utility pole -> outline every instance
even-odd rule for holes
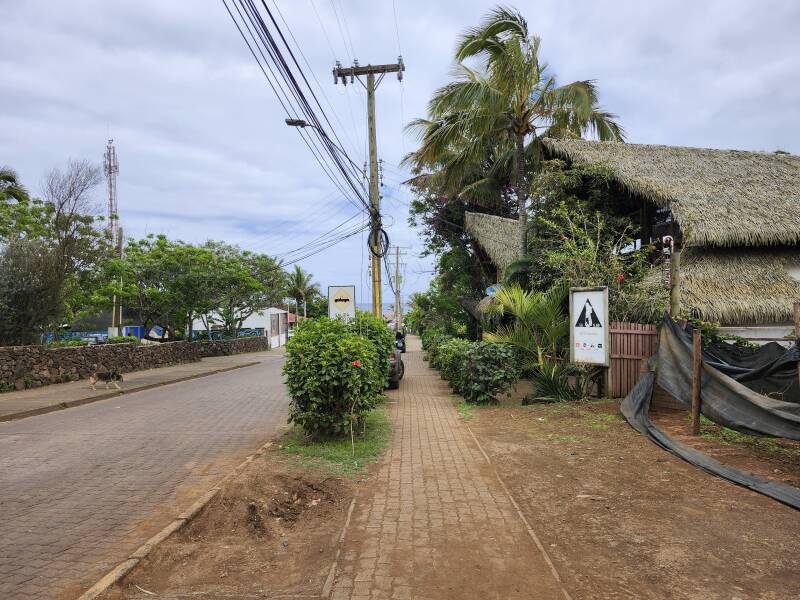
[[[394,281],[395,301],[394,319],[395,323],[395,330],[399,332],[402,314],[401,313],[401,286],[400,263],[401,252],[399,245],[396,248],[396,257]]]
[[[380,260],[382,256],[381,239],[380,204],[375,107],[375,92],[386,73],[397,73],[398,80],[402,81],[403,73],[405,69],[402,57],[398,57],[398,63],[392,64],[359,66],[357,59],[351,67],[342,67],[338,60],[333,70],[335,85],[340,81],[345,85],[352,83],[357,79],[366,88],[368,109],[369,162],[370,182],[369,188],[371,225],[369,243],[371,252],[372,282],[372,300],[373,314],[382,319],[381,285],[381,275]],[[361,80],[361,76],[366,76],[366,84]]]

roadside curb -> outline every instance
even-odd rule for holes
[[[148,384],[128,390],[117,390],[99,395],[55,404],[25,411],[0,416],[0,422],[8,422],[79,406],[123,395],[132,394],[168,385],[187,381],[260,364],[260,360],[194,374],[166,381]]]
[[[166,526],[137,549],[125,560],[112,569],[77,599],[80,600],[94,600],[103,594],[120,581],[161,543],[183,527],[199,514],[217,494],[228,481],[239,474],[258,457],[263,456],[275,442],[269,441],[256,450],[188,508],[181,513]]]

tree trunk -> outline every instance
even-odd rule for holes
[[[524,174],[525,168],[524,135],[518,133],[516,143],[516,162],[515,185],[519,206],[519,258],[524,258],[527,254],[528,250],[527,245],[527,229],[528,225],[527,214],[527,204],[528,194],[525,188]]]

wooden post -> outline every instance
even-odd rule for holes
[[[676,248],[673,254],[670,258],[670,299],[669,303],[670,309],[670,316],[674,319],[679,318],[680,308],[680,262],[681,252]]]
[[[799,342],[796,340],[800,340],[800,301],[796,301],[793,306],[794,310],[795,337],[795,343]],[[798,363],[798,377],[800,380],[800,363]]]
[[[693,328],[693,352],[692,397],[692,435],[699,435],[700,431],[701,384],[702,366],[702,340],[701,331],[697,328]]]

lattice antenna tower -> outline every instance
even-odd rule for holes
[[[119,166],[113,139],[109,139],[104,157],[104,170],[107,181],[108,199],[108,221],[107,228],[110,235],[112,243],[117,243],[118,231],[118,218],[117,195],[116,178],[119,171]]]

